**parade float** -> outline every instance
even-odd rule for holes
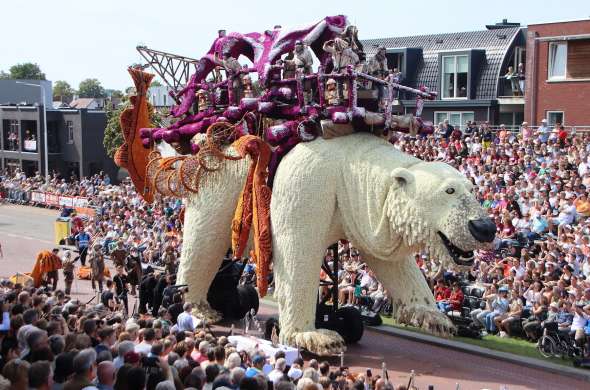
[[[209,287],[229,246],[237,259],[250,254],[256,262],[258,295],[265,296],[271,267],[275,283],[274,295],[279,305],[280,342],[322,355],[340,352],[345,348],[342,329],[328,330],[315,316],[320,267],[327,247],[341,238],[350,239],[393,298],[396,321],[411,324],[439,334],[449,334],[454,329],[447,317],[436,309],[432,295],[411,254],[425,249],[448,265],[467,266],[473,262],[473,251],[494,238],[495,229],[471,193],[471,184],[457,171],[444,163],[426,163],[396,150],[389,141],[399,132],[420,136],[432,133],[432,126],[420,118],[424,102],[437,96],[425,86],[415,89],[398,84],[400,74],[388,68],[385,48],[379,48],[376,55],[368,60],[355,28],[342,15],[325,18],[306,28],[289,30],[278,27],[259,33],[241,34],[220,30],[208,53],[194,63],[194,73],[171,97],[178,103],[172,108],[169,127],[150,128],[147,92],[153,76],[136,66],[129,69],[137,92],[120,118],[125,142],[114,156],[118,165],[127,169],[133,182],[147,202],[159,196],[181,197],[185,206],[183,248],[177,282],[189,284],[188,298],[195,306],[195,315],[213,321],[221,317],[206,301]],[[416,94],[417,108],[413,114],[397,115],[392,111],[400,91]],[[171,145],[176,154],[165,156],[161,151],[164,144]]]

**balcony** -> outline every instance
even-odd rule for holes
[[[524,80],[508,79],[502,75],[499,80],[499,84],[498,103],[501,104],[520,105],[524,105],[525,101],[524,96]]]

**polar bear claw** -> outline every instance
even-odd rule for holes
[[[218,322],[222,320],[222,315],[217,311],[211,308],[208,302],[202,301],[193,305],[192,314],[199,319],[204,320],[208,323],[214,323]]]
[[[397,321],[400,323],[421,328],[432,334],[443,337],[448,337],[456,333],[456,328],[445,314],[429,306],[417,305],[413,306],[402,306],[398,308],[396,315]]]
[[[345,343],[342,337],[337,332],[326,329],[317,329],[312,331],[295,332],[285,335],[281,333],[280,338],[282,343],[299,347],[319,356],[335,355],[345,351],[346,349]]]

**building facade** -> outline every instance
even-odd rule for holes
[[[524,98],[518,82],[506,76],[511,69],[515,73],[520,63],[524,64],[526,56],[525,39],[525,30],[517,24],[505,22],[486,27],[486,30],[478,31],[364,40],[363,44],[369,57],[375,54],[378,47],[385,47],[390,70],[396,68],[402,72],[401,83],[414,88],[425,86],[438,92],[437,100],[426,101],[422,115],[425,120],[439,123],[446,119],[452,124],[463,127],[467,121],[483,122],[488,121],[492,124],[518,125],[522,122],[524,114]],[[415,110],[416,103],[413,96],[400,93],[398,112],[411,113]]]
[[[550,124],[559,123],[569,126],[590,126],[590,20],[586,20],[533,24],[528,26],[527,35],[527,59],[526,92],[525,96],[526,102],[525,119],[532,125],[540,125],[541,119],[546,119]]]
[[[34,175],[36,171],[45,173],[44,123],[46,114],[48,161],[50,172],[56,171],[66,178],[72,175],[79,177],[92,175],[102,170],[114,179],[117,173],[117,169],[112,160],[106,154],[103,144],[104,131],[106,126],[106,113],[101,110],[75,109],[53,109],[51,105],[45,112],[38,90],[36,95],[26,96],[30,101],[23,101],[17,90],[28,87],[13,80],[7,80],[12,82],[16,93],[8,102],[0,106],[0,168],[13,171],[17,168],[21,169],[28,175]],[[46,100],[47,104],[52,104],[51,99]],[[19,104],[9,102],[21,100]]]
[[[162,85],[160,86],[153,86],[149,88],[148,93],[148,98],[150,103],[153,107],[157,109],[161,109],[165,108],[169,109],[176,103],[169,94],[173,89],[167,86]]]

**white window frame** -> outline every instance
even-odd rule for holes
[[[469,86],[469,76],[470,72],[469,65],[469,54],[455,54],[451,55],[442,55],[440,64],[441,90],[441,100],[468,100],[470,95]],[[465,97],[457,97],[457,57],[466,57],[468,62],[467,77],[467,92]],[[444,59],[449,57],[453,57],[455,62],[454,82],[454,86],[453,93],[454,97],[444,97],[444,78],[445,74],[444,69]]]
[[[522,47],[515,47],[514,56],[513,61],[514,59],[513,66],[513,67],[515,71],[518,69],[518,65],[519,63],[523,63],[524,66],[524,64],[522,61],[523,53],[527,52],[526,51],[526,49]]]
[[[459,128],[464,130],[466,121],[463,119],[465,114],[470,114],[473,116],[473,120],[475,120],[475,115],[474,111],[435,111],[434,114],[433,119],[436,120],[437,116],[440,114],[444,114],[446,115],[446,119],[450,119],[450,114],[460,114],[460,121]],[[437,121],[434,125],[438,125]],[[450,123],[451,125],[456,126],[458,125],[452,125],[454,124]]]
[[[67,120],[66,123],[66,143],[69,144],[74,144],[74,130],[73,121]]]
[[[562,118],[562,122],[561,125],[565,126],[565,112],[560,110],[549,110],[547,111],[546,112],[546,118],[549,126],[554,126],[555,124],[556,123],[551,123],[549,119],[550,114],[554,114],[558,113],[561,114]]]
[[[547,79],[551,81],[559,81],[567,79],[567,66],[568,48],[567,41],[560,41],[556,42],[549,42],[548,49],[548,62],[547,75]],[[565,65],[564,72],[563,76],[552,76],[553,63],[552,58],[551,52],[553,47],[557,46],[560,45],[565,45]]]

